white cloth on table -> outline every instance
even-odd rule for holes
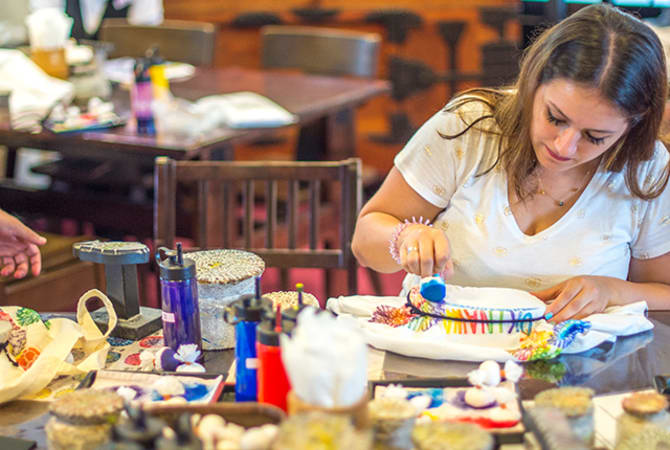
[[[406,303],[405,297],[358,296],[343,296],[328,299],[327,308],[336,314],[347,314],[356,317],[366,337],[368,344],[376,348],[407,356],[441,360],[480,361],[491,359],[502,362],[513,358],[503,346],[493,346],[473,345],[459,340],[458,335],[446,335],[437,325],[424,332],[416,332],[406,327],[392,327],[384,324],[368,322],[377,307],[381,305],[400,307]],[[588,350],[608,341],[613,342],[620,336],[627,336],[653,329],[653,324],[644,316],[647,309],[646,302],[637,302],[625,306],[609,307],[604,313],[591,315],[583,320],[591,321],[592,327],[585,335],[579,335],[571,345],[564,350],[565,353],[578,353]],[[502,344],[506,341],[502,335],[497,343]]]
[[[60,103],[69,104],[72,100],[75,91],[72,83],[49,76],[20,51],[16,50],[0,49],[0,91],[10,92],[9,103],[10,119],[14,128],[21,129],[39,129],[39,122],[46,117],[55,104]]]
[[[395,165],[411,188],[427,201],[444,210],[436,218],[434,226],[443,230],[449,239],[455,272],[448,282],[463,286],[495,286],[531,290],[548,288],[574,276],[597,275],[627,279],[630,258],[649,259],[670,252],[670,188],[651,202],[633,198],[626,185],[623,173],[611,173],[599,168],[575,204],[555,224],[532,236],[523,234],[510,209],[505,172],[498,166],[484,175],[476,176],[492,166],[498,153],[498,136],[482,132],[475,128],[498,129],[491,119],[484,120],[458,138],[446,139],[437,134],[455,135],[462,131],[477,118],[491,113],[480,101],[474,101],[461,106],[457,112],[438,112],[421,127],[395,159]],[[659,178],[670,157],[663,145],[658,141],[653,159],[641,163],[638,176],[641,186],[646,188]],[[408,276],[409,285],[418,283],[418,276]]]

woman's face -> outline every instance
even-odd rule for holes
[[[534,151],[540,165],[547,171],[564,172],[597,158],[605,152],[628,130],[628,120],[616,107],[602,97],[598,90],[565,79],[559,78],[543,84],[536,91],[533,103],[531,130],[531,138]]]

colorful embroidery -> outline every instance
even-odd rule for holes
[[[590,322],[575,320],[568,320],[553,326],[546,322],[536,328],[527,336],[522,339],[518,347],[510,352],[518,361],[530,361],[542,359],[551,359],[561,354],[563,350],[573,342],[578,334],[582,334],[588,331],[591,327]]]
[[[124,361],[126,365],[135,366],[139,366],[141,362],[140,360],[139,353],[135,353],[126,357]]]
[[[415,315],[411,313],[408,307],[404,306],[399,308],[395,308],[387,305],[380,305],[373,313],[370,322],[385,324],[394,327],[398,327],[407,324]]]
[[[143,348],[149,348],[158,346],[162,346],[163,342],[163,338],[160,336],[149,336],[145,338],[144,338],[139,342],[139,346]]]
[[[15,357],[20,354],[23,350],[26,344],[27,336],[26,330],[19,328],[15,328],[10,332],[9,341],[8,339],[9,349],[10,353]]]
[[[134,341],[129,339],[125,339],[116,337],[109,337],[108,336],[107,341],[111,346],[116,347],[127,346],[133,344]]]
[[[121,353],[114,351],[109,351],[106,358],[106,363],[113,363],[119,360],[121,356]]]
[[[39,350],[33,347],[29,347],[22,352],[17,358],[17,362],[22,369],[28,370],[37,359],[40,354]]]
[[[16,317],[18,324],[25,327],[34,323],[41,321],[40,315],[35,311],[31,309],[22,307],[18,309],[16,313]]]
[[[535,321],[542,319],[542,317],[533,317],[533,308],[522,308],[514,309],[496,308],[480,309],[441,302],[429,302],[419,294],[419,287],[415,287],[409,292],[406,305],[396,308],[386,305],[379,306],[373,313],[370,322],[381,323],[395,327],[404,326],[418,332],[423,332],[438,324],[442,326],[445,334],[506,334],[519,333],[530,334]]]

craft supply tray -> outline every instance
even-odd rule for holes
[[[170,424],[174,424],[180,415],[184,413],[207,415],[208,414],[216,414],[228,421],[247,428],[255,427],[267,424],[278,424],[286,418],[286,414],[280,409],[272,405],[258,403],[256,402],[240,402],[238,403],[189,404],[169,405],[147,404],[143,409],[150,414],[161,418]]]
[[[431,378],[375,380],[369,381],[368,387],[370,395],[370,399],[374,399],[377,388],[381,386],[398,385],[408,389],[417,388],[461,388],[473,387],[466,378],[454,377],[456,378]],[[496,448],[506,444],[519,444],[524,442],[524,434],[526,430],[521,420],[516,426],[508,428],[487,429],[494,437]],[[523,416],[523,409],[521,401],[517,398],[519,409]]]

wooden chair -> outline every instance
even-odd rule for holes
[[[241,248],[254,252],[264,259],[267,266],[285,269],[299,268],[347,269],[348,295],[357,293],[357,262],[351,251],[351,241],[358,212],[361,206],[361,161],[356,158],[333,162],[289,162],[279,161],[245,162],[215,161],[177,161],[164,157],[157,157],[155,166],[154,231],[155,246],[174,248],[178,214],[180,218],[194,217],[194,246],[201,248]],[[278,227],[278,208],[277,193],[284,184],[288,190],[286,209],[285,226]],[[339,200],[325,202],[325,208],[337,207],[333,214],[322,211],[322,185],[329,185],[331,195]],[[258,201],[255,188],[261,182],[265,187],[263,218],[259,217],[257,209]],[[196,199],[190,208],[184,202],[178,203],[178,194],[189,190],[197,192]],[[337,217],[339,236],[323,236],[333,230],[334,226],[324,227],[322,222]],[[308,199],[300,199],[300,183],[307,184]],[[333,248],[323,248],[324,238],[333,242]],[[331,292],[326,275],[326,291],[329,296]],[[237,198],[238,192],[242,197],[241,208]]]
[[[114,49],[109,54],[110,58],[127,56],[132,57],[140,57],[145,55],[146,50],[154,46],[159,47],[159,53],[165,60],[188,63],[198,66],[211,66],[214,59],[216,35],[216,26],[212,23],[192,21],[166,20],[161,24],[156,26],[138,25],[129,24],[125,19],[105,19],[101,25],[99,39],[114,45]]]
[[[261,28],[261,63],[264,68],[288,68],[299,69],[308,73],[343,76],[355,76],[365,78],[373,78],[377,73],[381,39],[378,34],[364,32],[318,27],[269,25]]]
[[[268,25],[261,28],[261,64],[264,68],[295,69],[309,73],[333,76],[351,76],[365,78],[374,78],[378,74],[381,39],[380,34],[359,31],[311,26]],[[340,120],[352,117],[354,110],[342,110],[337,115],[301,127],[298,135],[294,159],[302,161],[324,160],[323,150],[327,144],[323,137],[330,135],[355,136],[356,130],[352,127],[343,127],[342,124],[353,124],[354,120]],[[364,167],[362,171],[365,184],[379,185],[380,175],[373,169]],[[382,295],[381,280],[378,273],[369,268],[368,272],[376,294]],[[343,149],[337,149],[341,159],[354,156],[346,144]]]

